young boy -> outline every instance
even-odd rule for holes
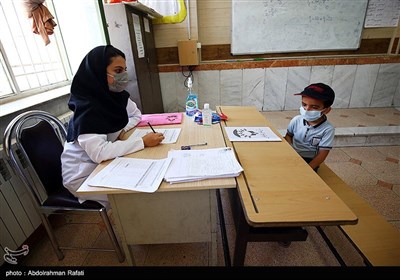
[[[334,102],[335,94],[333,90],[328,85],[321,83],[316,83],[308,86],[300,93],[294,95],[302,95],[302,105],[300,108],[300,115],[294,117],[289,123],[286,135],[284,137],[312,168],[316,171],[321,163],[325,160],[333,146],[334,132],[334,128],[330,122],[328,121],[326,116],[331,110],[331,106]]]

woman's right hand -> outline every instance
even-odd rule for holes
[[[144,144],[145,147],[151,147],[159,145],[164,138],[164,135],[161,133],[149,133],[142,137]]]

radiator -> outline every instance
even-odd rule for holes
[[[3,151],[1,151],[0,156],[0,239],[1,249],[3,250],[1,260],[2,265],[4,262],[4,252],[6,247],[10,250],[15,250],[22,245],[25,241],[41,223],[40,217],[34,207],[23,183],[11,168],[7,161],[3,157]]]
[[[4,157],[2,149],[0,149],[0,255],[0,266],[5,262],[4,257],[6,250],[15,250],[22,246],[28,237],[38,228],[41,223],[40,217],[37,213],[26,189],[23,183],[15,173],[7,161]],[[66,125],[68,122],[71,114],[66,114],[58,118]],[[44,191],[38,191],[44,199],[45,195]],[[22,155],[18,158],[23,161]],[[32,171],[32,178],[34,178]]]

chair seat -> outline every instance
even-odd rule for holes
[[[48,198],[43,204],[43,206],[48,207],[67,207],[74,208],[89,209],[98,210],[104,207],[104,206],[97,202],[88,200],[82,203],[79,202],[77,198],[70,193],[66,188],[61,188],[56,191],[49,195],[48,194]]]

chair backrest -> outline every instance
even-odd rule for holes
[[[3,142],[4,146],[4,151],[11,164],[21,177],[38,206],[40,206],[44,200],[37,185],[39,183],[48,196],[49,195],[63,188],[61,168],[61,154],[63,150],[63,145],[66,138],[66,130],[63,124],[57,118],[46,112],[42,111],[31,111],[21,114],[12,120],[6,129]],[[18,155],[18,150],[22,152],[23,158],[27,161],[30,171],[34,173],[39,180],[32,179],[28,170],[21,160]],[[14,138],[15,144],[11,143]]]
[[[60,158],[63,151],[63,146],[56,134],[53,126],[46,121],[40,120],[37,124],[23,129],[18,137],[21,144],[21,148],[26,155],[48,194],[51,194],[63,187],[62,181],[61,160]]]

